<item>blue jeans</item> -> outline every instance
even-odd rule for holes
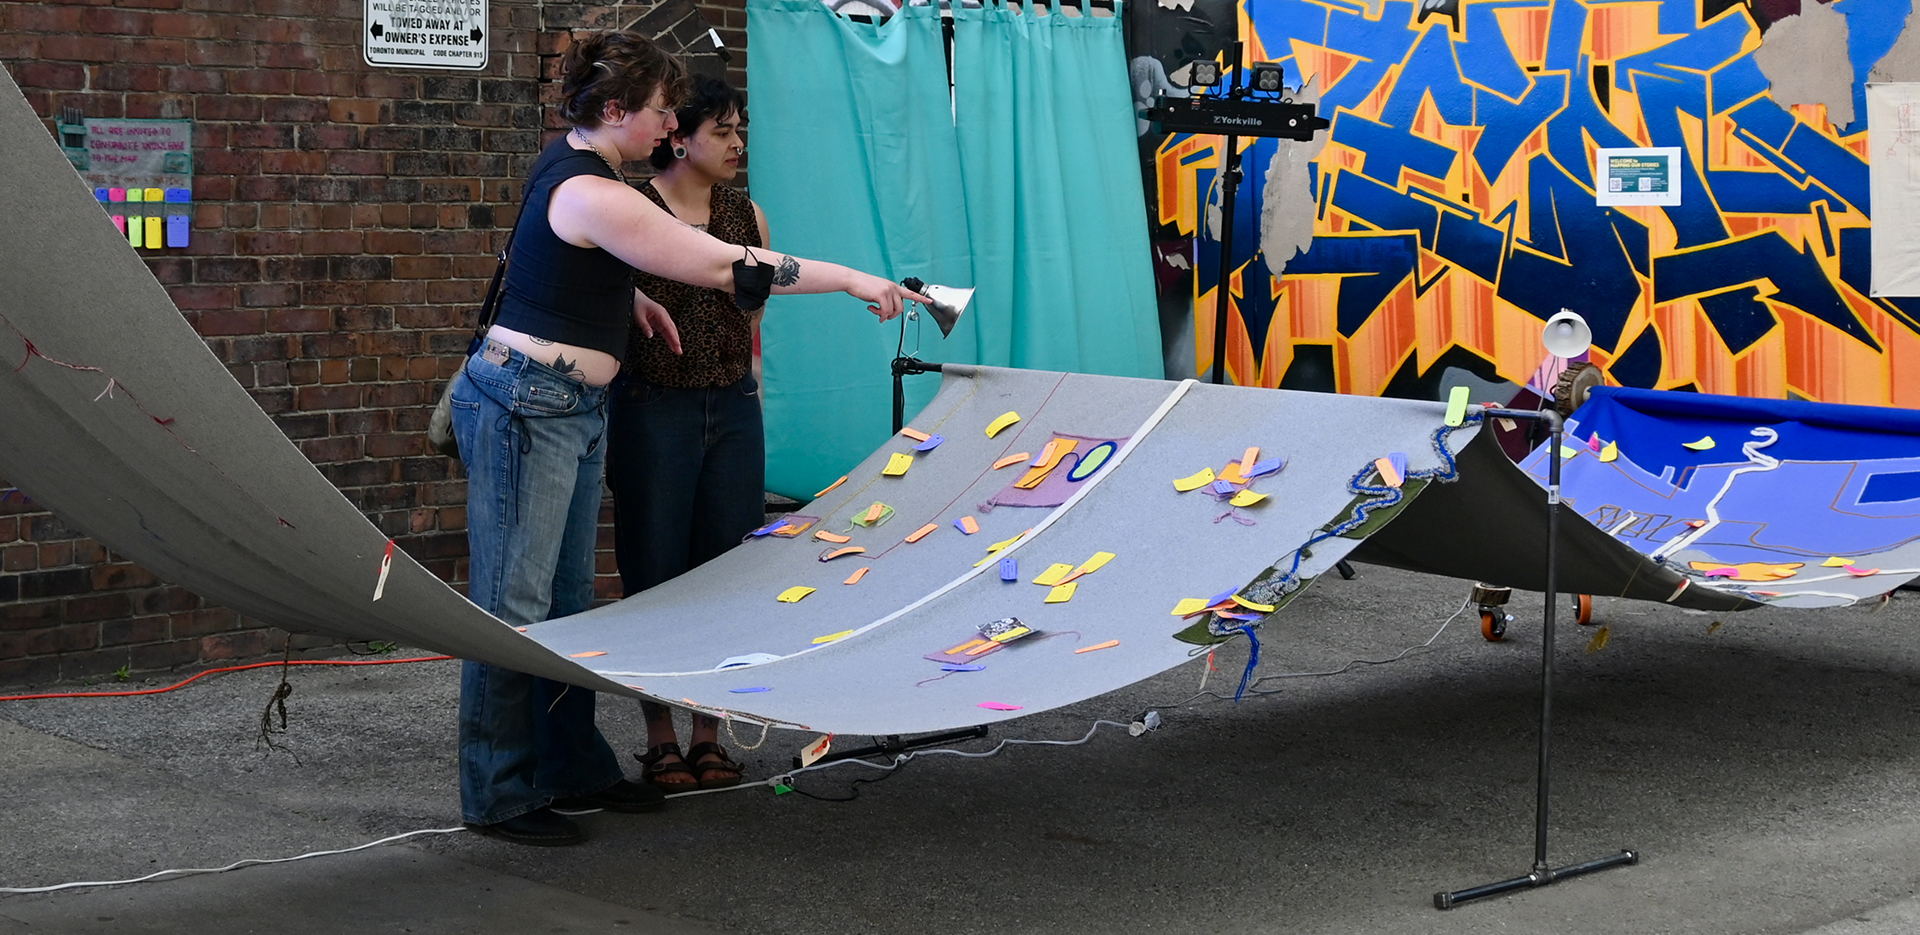
[[[469,597],[509,624],[523,625],[589,610],[593,600],[594,555],[605,460],[605,387],[590,387],[498,344],[486,341],[456,378],[452,394],[453,427],[468,475]],[[463,667],[459,733],[463,817],[472,823],[494,824],[548,805],[555,798],[593,794],[624,778],[616,756],[596,726],[592,691],[470,660]]]
[[[628,596],[677,576],[738,545],[747,534],[765,523],[765,442],[758,386],[750,375],[725,387],[686,389],[662,386],[624,377],[614,382],[610,430],[609,477],[616,506],[616,558]]]

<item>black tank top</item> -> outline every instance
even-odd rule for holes
[[[617,358],[625,357],[633,304],[632,268],[604,249],[577,247],[559,238],[548,224],[551,191],[562,182],[579,175],[618,178],[593,151],[572,149],[564,136],[549,145],[531,167],[495,323],[507,328],[547,340],[603,351]]]

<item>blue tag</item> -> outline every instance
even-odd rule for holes
[[[760,528],[753,531],[750,535],[754,537],[764,537],[785,524],[785,518],[770,523]]]
[[[767,687],[749,687],[745,688],[737,688],[728,690],[732,693],[752,693],[765,692],[771,690]]]
[[[169,215],[165,218],[166,240],[166,246],[173,248],[183,248],[189,246],[189,233],[190,217],[186,215]]]
[[[942,670],[948,672],[970,672],[981,671],[985,668],[984,664],[954,664],[948,663],[941,666]]]
[[[1000,560],[1000,577],[1003,582],[1018,582],[1017,560],[1010,558]]]
[[[175,204],[190,203],[191,201],[190,189],[176,187],[165,189],[164,197],[166,202]]]
[[[944,442],[945,440],[943,436],[937,433],[932,433],[928,439],[914,446],[914,450],[923,452],[932,450]]]
[[[1276,472],[1285,467],[1285,457],[1276,457],[1257,462],[1250,470],[1243,471],[1243,477],[1253,478]]]

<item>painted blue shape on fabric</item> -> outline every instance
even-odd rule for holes
[[[1769,306],[1761,301],[1756,287],[1748,286],[1740,289],[1702,296],[1698,300],[1704,312],[1731,352],[1737,356],[1772,330],[1779,322]]]
[[[1760,69],[1752,55],[1745,55],[1713,72],[1710,87],[1711,104],[1716,113],[1729,110],[1770,91],[1771,82]]]
[[[1823,191],[1814,195],[1777,173],[1769,171],[1708,171],[1708,182],[1721,211],[1727,213],[1810,214],[1812,201],[1827,197]]]
[[[1498,178],[1514,154],[1539,127],[1568,105],[1568,77],[1564,74],[1536,75],[1533,87],[1517,105],[1493,96],[1479,95],[1476,103],[1483,132],[1473,151],[1473,157],[1486,177]]]
[[[1339,332],[1349,338],[1363,325],[1386,297],[1414,272],[1419,242],[1414,235],[1383,235],[1379,236],[1316,236],[1309,249],[1287,265],[1286,274],[1348,273],[1341,278],[1336,318]]]
[[[1844,332],[1877,351],[1883,348],[1860,323],[1849,306],[1833,287],[1816,257],[1791,245],[1777,230],[1700,249],[1661,257],[1655,260],[1655,303],[1662,303],[1767,278],[1776,286],[1772,301],[1792,306]]]
[[[1920,499],[1920,472],[1894,472],[1870,475],[1857,503],[1895,502]]]
[[[1839,129],[1842,135],[1851,134],[1865,128],[1866,121],[1864,89],[1871,70],[1892,48],[1906,27],[1906,21],[1912,10],[1911,0],[1835,0],[1832,9],[1848,17],[1848,56],[1852,66],[1852,86],[1853,120],[1847,127]]]

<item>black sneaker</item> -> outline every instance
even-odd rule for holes
[[[654,786],[621,779],[611,786],[592,795],[558,798],[551,803],[550,809],[560,815],[572,815],[587,814],[604,810],[608,811],[632,813],[658,810],[664,804],[665,794]]]
[[[503,821],[490,824],[466,823],[466,827],[474,832],[513,843],[530,846],[556,847],[578,844],[588,840],[585,832],[574,822],[556,813],[549,808],[541,808]]]

